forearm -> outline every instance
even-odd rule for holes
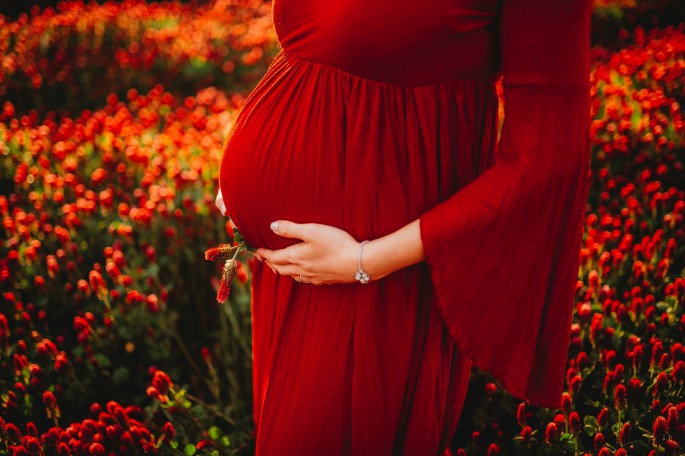
[[[347,283],[353,281],[358,266],[360,242],[344,230],[333,226],[315,223],[307,223],[301,224],[286,220],[273,221],[271,228],[276,234],[288,238],[304,240],[277,251],[259,247],[254,254],[257,258],[266,262],[275,274],[288,275],[299,281],[316,284],[335,283]],[[364,244],[362,252],[362,267],[369,275],[370,280],[377,280],[396,271],[422,261],[424,257],[423,245],[420,228],[420,219],[417,219],[394,232]]]
[[[420,231],[419,218],[398,230],[385,236],[370,241],[364,246],[362,258],[362,268],[369,273],[371,280],[377,280],[393,272],[424,260],[424,254]]]

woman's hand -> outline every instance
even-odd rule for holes
[[[291,221],[281,220],[271,224],[272,230],[277,234],[284,237],[300,239],[304,241],[279,250],[272,250],[261,248],[256,250],[257,257],[264,260],[276,273],[293,277],[296,280],[316,285],[355,282],[355,275],[358,269],[358,255],[360,243],[344,230],[328,225],[312,223],[299,224]]]
[[[304,241],[279,250],[257,249],[254,255],[259,259],[265,261],[275,273],[290,276],[299,281],[302,274],[302,282],[308,282],[316,285],[355,282],[355,275],[358,269],[358,259],[360,244],[349,234],[343,230],[329,225],[310,223],[300,224],[289,221],[282,220],[272,223],[272,231],[281,236],[300,239]],[[364,246],[361,260],[363,269],[369,274],[371,281],[378,280],[398,270],[424,260],[424,254],[420,231],[420,219],[417,219],[396,231],[385,236],[374,239]]]
[[[222,215],[226,216],[226,209],[223,198],[222,193],[220,187],[219,189],[216,196],[215,203],[216,207],[218,208]]]

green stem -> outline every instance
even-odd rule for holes
[[[238,245],[237,245],[235,249],[235,251],[233,255],[232,260],[236,260],[235,259],[240,251],[243,249],[244,249],[245,245],[246,244],[242,243]]]
[[[220,412],[216,406],[207,403],[201,399],[186,392],[186,396],[190,399],[202,405],[213,412],[215,416],[219,417],[223,419],[227,422],[232,425],[236,425],[236,421],[231,418],[225,414]]]
[[[619,433],[622,426],[622,412],[619,408],[618,413],[618,425]]]
[[[180,337],[177,332],[174,332],[174,337],[178,344],[184,356],[200,378],[202,378],[205,383],[212,394],[217,401],[221,401],[215,387],[209,382],[207,380],[199,368],[190,355],[184,343]]]

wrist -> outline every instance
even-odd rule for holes
[[[378,280],[398,270],[422,261],[424,257],[423,247],[420,232],[420,221],[417,219],[411,223],[394,232],[366,243],[363,248],[361,261],[363,270],[369,274],[370,281]],[[360,242],[357,247],[357,256],[359,252]]]
[[[378,280],[388,275],[393,271],[387,269],[388,263],[384,257],[385,242],[384,238],[378,238],[365,243],[362,250],[361,263],[362,270],[369,275],[369,281],[373,281]],[[357,256],[361,247],[361,242],[360,242],[357,249]],[[357,267],[359,266],[357,262]]]
[[[357,270],[354,276],[355,280],[362,284],[366,284],[371,280],[370,277],[369,272],[362,262],[362,259],[364,251],[364,247],[370,243],[370,240],[365,240],[358,243],[357,246],[357,254],[355,260],[356,260]]]

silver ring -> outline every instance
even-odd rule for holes
[[[301,274],[299,276],[299,280],[298,280],[299,282],[303,282],[303,278]]]

